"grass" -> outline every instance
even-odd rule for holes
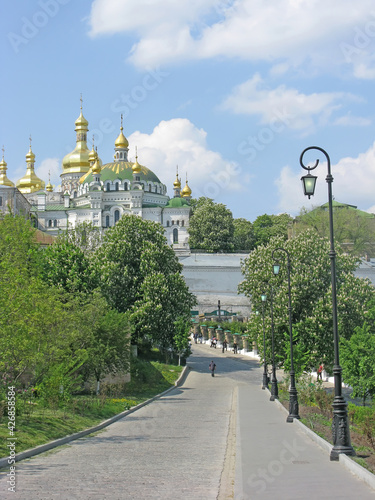
[[[136,358],[131,369],[132,381],[126,384],[113,386],[104,386],[103,390],[106,394],[99,396],[74,396],[63,406],[48,408],[43,407],[42,400],[34,399],[30,402],[24,402],[19,406],[22,413],[16,416],[16,426],[13,438],[16,438],[16,453],[20,452],[91,427],[164,391],[171,387],[178,378],[183,368],[175,365],[168,365],[155,361],[147,361]],[[9,453],[7,438],[11,437],[7,426],[8,422],[5,415],[0,420],[0,458],[7,457]]]

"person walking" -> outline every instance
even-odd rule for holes
[[[234,354],[237,354],[238,349],[238,345],[235,339],[233,345],[233,350]]]
[[[214,377],[214,373],[216,368],[216,365],[213,360],[212,360],[210,364],[209,365],[209,369],[211,372],[211,376]]]
[[[222,351],[224,354],[225,349],[227,352],[227,346],[228,344],[226,340],[224,338],[222,345]]]
[[[317,380],[322,380],[322,374],[324,369],[324,365],[325,364],[321,363],[317,371]]]

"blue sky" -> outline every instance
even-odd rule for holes
[[[48,171],[54,185],[58,186],[62,159],[75,145],[74,123],[79,114],[81,92],[83,97],[83,114],[89,122],[89,148],[93,137],[103,163],[110,162],[120,125],[120,114],[124,114],[124,132],[129,141],[129,157],[133,162],[137,145],[139,162],[153,170],[166,185],[170,196],[177,166],[184,183],[186,174],[194,196],[207,196],[230,207],[234,216],[254,220],[258,215],[286,212],[296,216],[301,208],[327,202],[326,168],[323,157],[315,152],[305,160],[321,158],[322,163],[315,171],[319,178],[315,197],[309,201],[302,196],[300,154],[308,146],[321,146],[330,155],[334,180],[333,193],[336,200],[355,205],[361,209],[375,212],[375,6],[372,0],[268,0],[80,0],[18,0],[14,2],[2,2],[1,31],[1,105],[0,146],[4,145],[9,178],[15,182],[25,174],[30,133],[38,175],[48,182]]]

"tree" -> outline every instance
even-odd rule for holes
[[[309,230],[286,242],[280,237],[271,239],[267,246],[260,246],[249,255],[242,265],[244,279],[238,290],[251,298],[253,309],[261,309],[260,295],[272,287],[274,300],[275,345],[277,361],[284,364],[284,332],[288,332],[288,295],[286,265],[283,254],[273,256],[280,260],[281,270],[277,278],[273,274],[272,251],[278,247],[283,247],[290,253],[291,271],[292,323],[302,353],[310,353],[308,368],[315,368],[323,359],[327,368],[333,364],[333,346],[331,280],[329,252],[329,242],[322,238],[317,237],[315,231]],[[339,248],[336,259],[339,334],[349,338],[354,328],[363,323],[363,315],[369,302],[374,296],[375,291],[367,281],[353,276],[357,263],[353,257],[346,255]],[[259,337],[262,331],[258,319],[253,314],[249,326],[249,330],[254,340],[258,340],[258,346],[262,344]],[[270,301],[267,301],[265,319],[268,333],[271,331],[270,318]],[[269,335],[267,345],[270,346]]]
[[[191,327],[191,321],[180,316],[175,322],[175,327],[174,344],[178,352],[179,358],[179,366],[181,362],[181,356],[184,352],[190,354],[189,343],[189,339]]]
[[[335,239],[345,250],[355,256],[362,256],[366,254],[373,255],[375,247],[375,223],[373,214],[369,214],[356,209],[352,206],[340,204],[334,201],[333,206],[334,213],[333,222]],[[319,207],[315,207],[309,211],[303,208],[297,218],[294,226],[296,234],[309,228],[313,228],[321,237],[329,238],[330,231],[329,224],[329,213],[326,205]]]
[[[340,346],[340,352],[341,356],[340,360],[343,368],[343,380],[352,387],[354,396],[362,398],[364,406],[368,396],[371,398],[375,395],[375,335],[368,324],[365,321],[362,327],[356,327],[354,334],[348,339],[341,339]]]
[[[273,215],[269,215],[265,214],[257,217],[253,224],[253,229],[255,240],[255,246],[263,245],[267,245],[271,238],[278,236],[282,237],[284,241],[288,238],[288,225],[292,223],[292,218],[287,214]]]
[[[167,243],[162,227],[158,224],[150,221],[146,221],[134,215],[123,216],[117,224],[106,232],[102,245],[92,257],[97,264],[98,277],[102,292],[111,306],[120,312],[130,311],[130,318],[133,328],[133,338],[139,340],[147,335],[164,348],[173,344],[174,322],[178,316],[189,317],[191,309],[195,303],[195,298],[189,291],[181,274],[182,267],[172,248]]]
[[[85,329],[84,338],[84,347],[87,353],[87,359],[84,365],[84,371],[87,379],[90,375],[94,375],[97,383],[96,388],[96,393],[99,394],[100,390],[100,383],[103,377],[108,374],[115,374],[121,372],[128,372],[130,364],[130,322],[127,314],[109,308],[106,300],[96,292],[90,299],[85,301],[82,305],[80,316],[81,322],[81,329]]]
[[[232,213],[225,205],[214,203],[211,199],[205,198],[203,200],[199,199],[194,210],[189,223],[189,244],[191,248],[204,250],[210,252],[232,252],[234,247],[233,242],[234,226]]]
[[[254,249],[255,243],[255,237],[252,223],[244,218],[239,218],[233,220],[234,226],[234,233],[233,238],[234,250],[235,252],[242,251],[246,251],[248,252]]]

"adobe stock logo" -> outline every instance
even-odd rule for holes
[[[40,29],[46,26],[51,18],[55,17],[60,10],[60,5],[65,5],[71,1],[69,0],[39,0],[38,3],[40,10],[38,10],[32,15],[30,19],[24,16],[21,19],[22,25],[21,30],[21,34],[10,32],[6,35],[15,53],[18,54],[23,46],[27,45],[40,31]]]

